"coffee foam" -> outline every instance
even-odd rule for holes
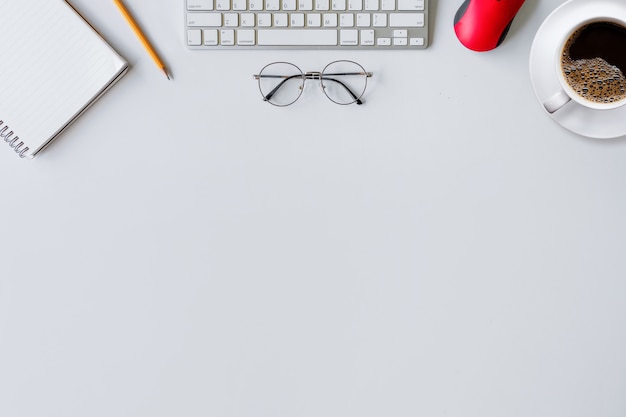
[[[579,31],[573,35],[563,49],[561,65],[563,73],[567,82],[576,93],[585,99],[595,103],[611,103],[626,99],[626,77],[618,67],[611,64],[599,57],[588,59],[583,59],[573,60],[569,55],[569,50],[571,46],[575,41]]]

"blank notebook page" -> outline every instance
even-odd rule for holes
[[[32,157],[72,121],[125,71],[127,64],[64,0],[0,0],[0,18],[2,22],[2,33],[0,37],[0,49],[2,56],[0,63],[0,120],[20,137],[29,150],[25,155]]]

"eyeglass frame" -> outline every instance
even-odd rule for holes
[[[258,74],[253,75],[253,78],[259,82],[259,89],[263,97],[263,101],[267,102],[275,106],[282,107],[288,106],[296,102],[300,97],[304,89],[304,84],[307,79],[315,80],[319,79],[322,86],[322,90],[328,99],[334,103],[340,105],[346,105],[355,104],[359,105],[363,104],[362,98],[367,87],[367,79],[372,77],[373,73],[365,70],[362,65],[354,61],[348,60],[336,60],[327,64],[321,72],[317,71],[313,72],[303,72],[299,67],[292,63],[283,61],[278,61],[270,63],[264,66]],[[347,73],[329,74],[332,75],[365,75],[365,84],[363,90],[358,97],[347,85],[340,81],[332,78],[324,77],[324,72],[329,66],[341,62],[345,62],[355,64],[364,71],[356,73]],[[296,77],[302,79],[302,84],[300,87],[300,92],[296,98],[291,102],[283,105],[274,103],[270,101],[273,95],[288,81]],[[348,103],[341,103],[334,100],[328,95],[323,84],[323,80],[333,81],[339,84],[355,99]],[[286,64],[291,65],[301,72],[299,75],[262,75],[263,71],[268,67],[276,64]],[[284,78],[273,90],[266,94],[261,89],[260,82],[261,78]]]

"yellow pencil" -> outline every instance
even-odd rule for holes
[[[159,57],[154,49],[150,44],[136,22],[133,18],[128,10],[120,0],[114,0],[115,3],[145,48],[151,56],[153,60],[156,64],[164,73],[169,80],[170,78],[165,66]]]

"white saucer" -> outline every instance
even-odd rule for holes
[[[559,40],[565,35],[570,19],[577,19],[581,16],[591,16],[614,12],[618,7],[626,15],[626,2],[619,0],[569,0],[553,11],[542,24],[534,38],[530,54],[530,75],[534,90],[542,108],[544,102],[560,89],[554,64],[555,52],[558,47]],[[591,138],[604,139],[626,136],[626,105],[612,110],[596,110],[585,107],[572,100],[562,108],[552,114],[545,112],[563,127],[577,134]]]

